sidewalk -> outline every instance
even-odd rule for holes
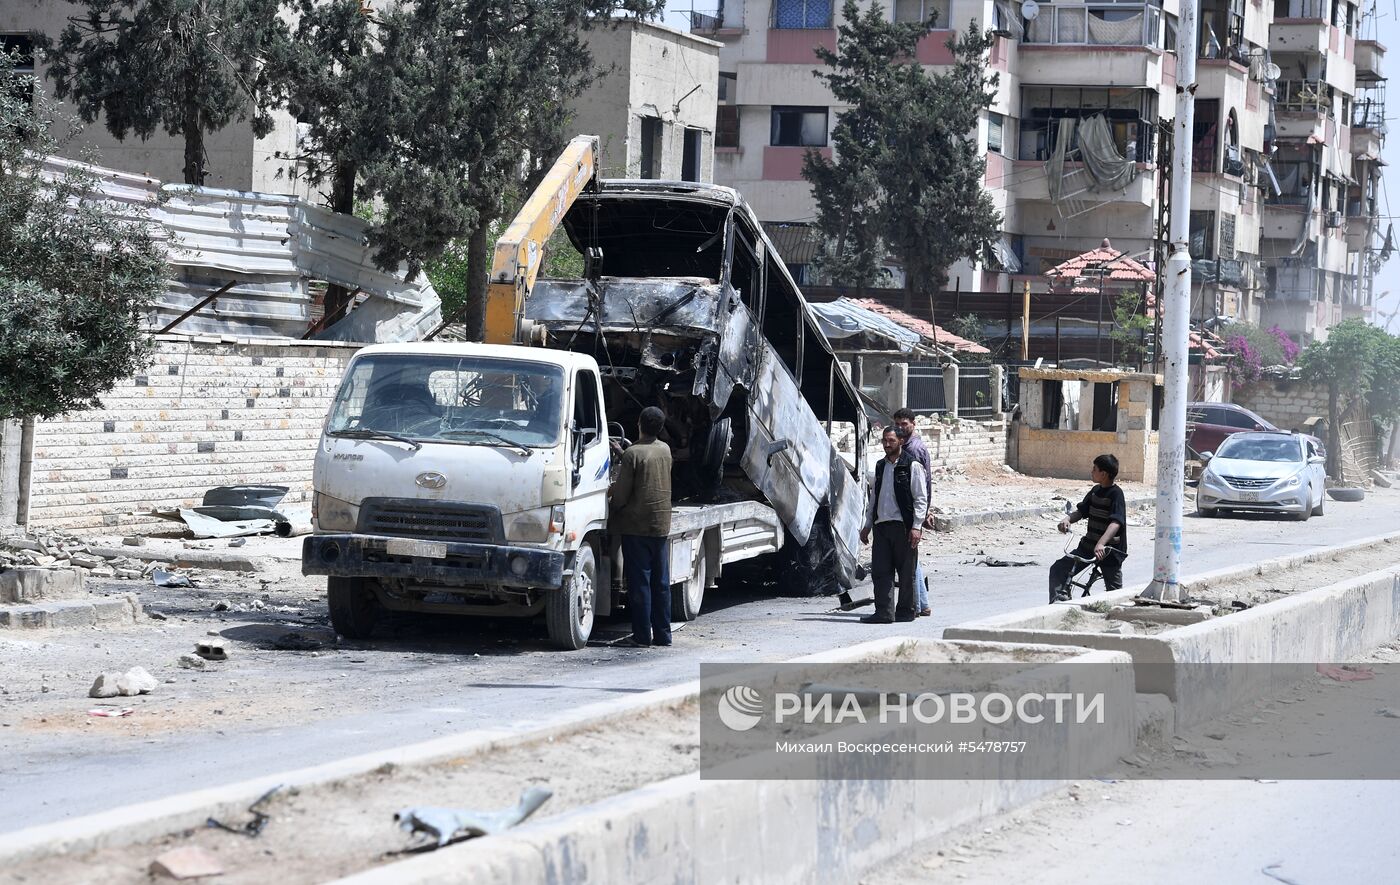
[[[1063,512],[1066,503],[1078,504],[1092,484],[1087,471],[1083,480],[1033,477],[1017,473],[1008,466],[977,464],[964,469],[935,470],[932,507],[938,532],[949,532],[964,526],[1028,518]],[[1151,505],[1155,500],[1155,485],[1138,482],[1118,483],[1123,489],[1129,509]]]

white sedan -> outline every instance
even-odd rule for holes
[[[1324,512],[1326,474],[1323,457],[1311,437],[1281,431],[1237,432],[1222,442],[1218,451],[1201,453],[1206,465],[1197,488],[1197,509],[1204,516],[1214,516],[1223,510],[1267,513],[1286,513],[1301,521]]]

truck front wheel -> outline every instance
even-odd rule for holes
[[[547,596],[545,611],[547,632],[552,644],[562,649],[577,650],[586,646],[594,622],[597,580],[596,557],[591,544],[585,543],[575,555],[572,570],[563,587]]]
[[[337,633],[351,639],[365,639],[369,637],[380,613],[380,606],[370,585],[370,579],[351,577],[332,577],[327,580],[328,606],[332,625]]]

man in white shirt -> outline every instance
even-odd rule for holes
[[[917,617],[914,582],[918,548],[928,507],[927,477],[921,464],[906,452],[894,427],[889,425],[883,432],[881,444],[887,456],[877,466],[869,504],[866,524],[861,533],[861,543],[871,543],[873,533],[872,575],[876,605],[875,613],[860,620],[864,623],[888,624],[897,621],[912,621]],[[894,583],[897,576],[899,589],[896,603]]]

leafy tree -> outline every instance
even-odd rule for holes
[[[77,0],[84,13],[71,19],[56,43],[41,35],[37,41],[46,53],[57,97],[72,98],[84,120],[90,124],[101,114],[106,128],[120,140],[131,134],[147,140],[158,128],[184,139],[184,182],[203,185],[208,172],[204,138],[235,120],[251,119],[254,134],[260,137],[271,131],[271,115],[258,107],[258,94],[266,85],[261,60],[285,35],[285,25],[278,16],[279,0]]]
[[[1116,343],[1123,362],[1133,364],[1140,368],[1146,355],[1145,336],[1153,328],[1153,321],[1143,308],[1145,300],[1139,291],[1126,290],[1117,295],[1113,303],[1114,324],[1109,336]]]
[[[125,219],[120,209],[100,199],[93,175],[71,168],[51,182],[44,178],[43,160],[56,149],[50,128],[57,115],[54,106],[44,98],[33,78],[13,72],[13,59],[0,52],[0,367],[0,418],[53,415],[98,405],[98,396],[119,379],[131,375],[148,362],[149,341],[142,328],[144,316],[164,288],[165,256],[145,223]]]
[[[479,337],[493,223],[502,218],[513,192],[527,193],[565,143],[566,106],[595,76],[594,62],[580,34],[591,27],[616,25],[613,14],[650,15],[660,10],[661,0],[425,0],[392,8],[378,20],[377,75],[367,90],[366,131],[374,140],[360,169],[359,188],[383,200],[384,218],[371,233],[380,267],[393,267],[404,261],[415,271],[429,265],[457,241],[465,243],[465,319],[469,337]]]
[[[1327,340],[1313,342],[1300,355],[1298,364],[1305,379],[1326,384],[1328,391],[1328,472],[1337,477],[1340,440],[1339,419],[1353,405],[1364,400],[1373,416],[1388,421],[1400,420],[1400,339],[1359,319],[1349,319],[1329,329]]]
[[[988,348],[989,344],[985,331],[985,322],[980,316],[974,313],[969,313],[954,318],[950,326],[950,331],[955,335]],[[991,362],[991,354],[969,353],[961,353],[958,358],[963,363]]]
[[[1250,323],[1231,323],[1222,333],[1226,348],[1233,356],[1228,367],[1233,386],[1237,388],[1245,388],[1258,382],[1263,376],[1266,367],[1292,365],[1299,352],[1297,346],[1276,326],[1267,330]]]
[[[922,24],[892,23],[875,1],[863,13],[855,0],[845,0],[836,51],[817,50],[827,68],[814,73],[848,109],[840,114],[833,135],[837,156],[829,160],[809,152],[803,174],[813,184],[823,242],[822,264],[837,281],[866,284],[887,253],[893,253],[904,266],[906,296],[922,303],[946,284],[947,271],[956,261],[980,255],[999,233],[1000,218],[982,184],[986,164],[970,134],[976,131],[982,111],[991,105],[997,78],[987,73],[986,58],[994,37],[973,27],[948,42],[955,58],[949,68],[932,73],[914,61],[918,41],[933,29],[934,19]]]

